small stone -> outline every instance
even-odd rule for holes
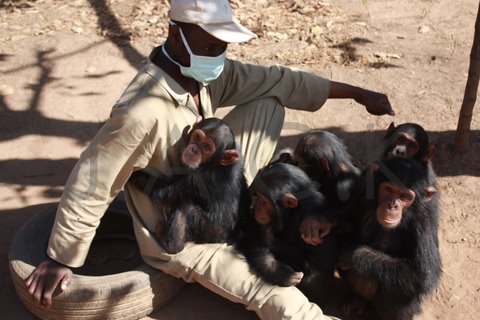
[[[315,35],[313,36],[318,37],[323,34],[323,28],[319,26],[316,26],[312,27],[311,31],[312,35]]]
[[[280,40],[286,40],[288,39],[288,35],[286,33],[276,32],[267,32],[267,36],[271,38],[274,38]]]
[[[418,30],[419,33],[426,33],[430,32],[431,29],[429,29],[431,28],[425,25],[422,25]]]
[[[83,28],[78,26],[73,26],[71,30],[75,33],[79,34],[83,32]]]
[[[386,59],[387,58],[387,54],[383,52],[375,52],[373,55],[376,57],[383,59]]]
[[[86,73],[90,74],[95,73],[96,69],[94,66],[90,66],[86,68],[85,71]]]
[[[0,85],[0,96],[7,96],[13,94],[15,90],[14,89],[12,86],[3,84],[4,85]]]
[[[400,55],[399,54],[391,53],[379,52],[375,52],[373,55],[378,58],[384,59],[389,58],[396,59],[400,59]]]
[[[159,18],[156,16],[152,17],[148,20],[148,23],[153,24],[157,24],[159,22]]]
[[[146,23],[140,20],[136,21],[135,21],[130,25],[134,28],[141,29],[141,28],[145,28],[147,25]]]

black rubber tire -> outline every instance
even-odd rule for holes
[[[171,276],[154,269],[146,264],[137,253],[130,263],[131,267],[123,265],[124,270],[118,273],[94,276],[88,274],[88,270],[95,270],[99,268],[86,268],[86,274],[80,275],[75,271],[71,284],[65,292],[56,292],[52,301],[52,306],[48,309],[36,303],[26,289],[25,280],[39,263],[47,258],[45,252],[56,211],[56,204],[33,217],[20,230],[12,243],[9,253],[9,266],[15,289],[26,308],[41,319],[60,319],[64,320],[75,319],[139,319],[149,314],[154,310],[164,305],[183,288],[184,282]],[[110,223],[107,218],[100,223],[99,232],[102,226],[115,225]],[[122,218],[114,217],[115,222],[125,221],[125,214]],[[113,239],[115,245],[119,239]],[[113,215],[107,213],[105,217]],[[102,233],[108,237],[108,233]],[[114,231],[118,234],[118,230]]]

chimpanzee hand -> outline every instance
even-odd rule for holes
[[[307,216],[302,222],[300,226],[300,233],[303,240],[308,244],[316,246],[322,243],[324,239],[330,232],[334,225],[333,223],[329,222],[323,217]]]
[[[395,113],[389,101],[388,97],[384,94],[364,89],[362,89],[360,93],[355,97],[355,101],[365,106],[367,111],[371,114],[376,115],[383,115],[387,114],[392,116],[396,114]]]
[[[59,285],[62,292],[69,286],[73,276],[73,274],[70,268],[51,259],[49,259],[42,262],[30,275],[26,280],[26,285],[29,292],[37,303],[42,303],[45,307],[50,307],[52,303],[52,295],[57,286]]]

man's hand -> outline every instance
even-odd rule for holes
[[[364,105],[369,113],[375,115],[395,115],[387,96],[384,94],[369,90],[347,84],[346,83],[331,81],[329,96],[330,99],[354,99],[358,103]]]
[[[384,94],[368,90],[363,89],[361,94],[359,94],[355,101],[365,106],[368,112],[373,115],[383,115],[387,114],[393,116],[395,114],[389,101],[387,96]]]
[[[27,289],[37,303],[41,303],[47,307],[50,307],[52,303],[52,295],[56,287],[59,285],[62,292],[69,286],[73,276],[73,273],[70,268],[50,259],[49,259],[42,262],[32,273],[26,280]]]
[[[334,224],[329,222],[321,217],[316,217],[310,216],[305,218],[302,222],[300,226],[300,231],[302,239],[308,244],[316,246],[323,243],[324,239],[330,232],[334,225]]]

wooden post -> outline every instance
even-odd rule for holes
[[[463,153],[469,150],[469,146],[470,128],[473,110],[476,100],[480,76],[480,7],[479,5],[475,26],[474,38],[470,56],[470,63],[467,81],[463,101],[461,107],[457,128],[454,146],[456,151]]]

